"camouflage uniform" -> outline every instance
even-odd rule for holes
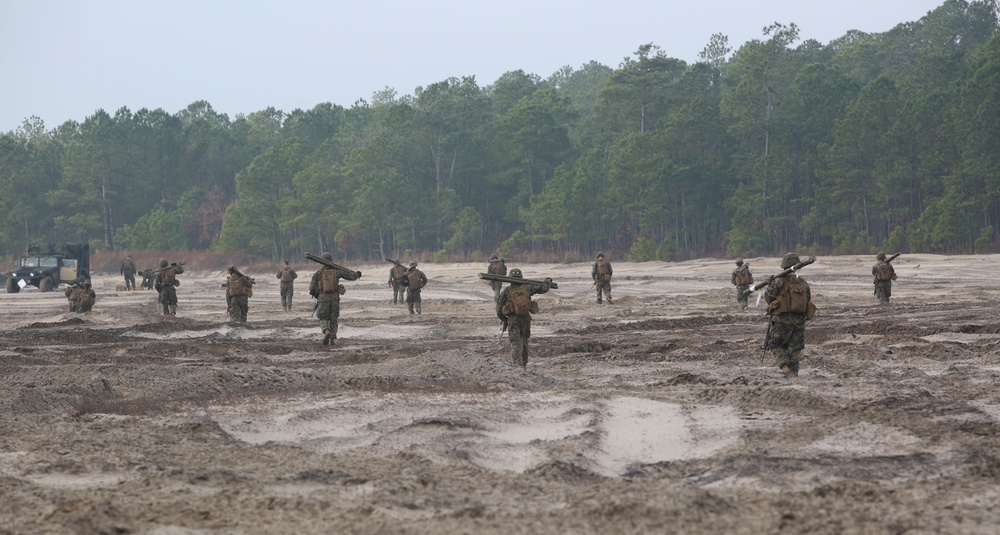
[[[889,303],[892,281],[897,278],[892,265],[886,261],[886,256],[884,252],[879,252],[876,257],[878,262],[872,268],[872,273],[874,280],[874,294],[880,303]]]
[[[322,345],[330,345],[337,337],[338,322],[340,311],[340,289],[339,279],[356,280],[361,276],[361,272],[347,272],[324,266],[315,272],[311,280],[309,288],[310,295],[317,298],[316,316],[321,322],[321,329],[325,336]],[[332,254],[325,252],[320,256],[325,260],[332,262]]]
[[[531,314],[518,315],[512,311],[513,302],[509,306],[511,287],[527,286],[529,301],[531,295],[546,293],[550,287],[546,285],[536,284],[516,285],[512,284],[502,291],[496,303],[496,312],[499,319],[506,324],[512,352],[512,360],[515,365],[526,367],[529,355],[528,340],[530,338]],[[510,276],[518,278],[522,278],[521,270],[517,269],[512,269]]]
[[[804,345],[805,324],[807,320],[806,313],[800,313],[788,312],[780,310],[779,303],[786,300],[791,285],[787,284],[790,277],[799,277],[796,273],[775,279],[768,277],[768,287],[763,297],[769,305],[768,312],[770,319],[765,345],[765,350],[773,356],[778,366],[786,376],[797,376],[799,369],[799,362]],[[784,270],[798,263],[800,258],[794,253],[788,253],[782,258],[781,266]],[[811,291],[806,283],[806,301],[811,303]]]
[[[503,259],[499,259],[497,255],[493,255],[490,260],[487,270],[487,274],[506,276],[508,271],[507,267]],[[499,281],[490,281],[490,285],[494,291],[494,297],[495,303],[498,302],[503,284]]]
[[[393,291],[393,304],[403,304],[405,301],[405,291],[406,287],[402,284],[401,279],[406,275],[406,269],[400,265],[394,265],[390,270],[388,283]]]
[[[238,322],[244,323],[247,319],[248,309],[248,299],[252,294],[252,289],[253,282],[246,277],[239,274],[234,266],[230,266],[229,271],[229,276],[227,280],[227,309],[232,320]]]
[[[175,287],[180,285],[175,276],[184,272],[183,267],[175,263],[168,266],[167,259],[160,259],[160,270],[156,275],[154,283],[154,287],[159,294],[158,301],[162,304],[163,315],[176,316],[177,297]]]
[[[128,255],[122,265],[120,272],[123,276],[125,281],[126,290],[136,290],[135,275],[137,271],[136,266],[130,255]]]
[[[597,304],[602,303],[602,291],[609,304],[612,302],[610,281],[613,274],[612,264],[606,260],[603,252],[598,252],[597,259],[592,268],[592,278],[595,282],[597,294]]]
[[[427,284],[427,279],[423,272],[417,269],[417,261],[410,261],[409,268],[406,272],[407,282],[407,290],[406,301],[408,308],[409,314],[421,314],[421,289]]]
[[[89,280],[84,283],[84,288],[80,289],[77,295],[78,305],[78,312],[83,313],[90,312],[96,300],[96,294],[92,288],[91,282]]]
[[[292,308],[292,301],[294,290],[294,285],[293,281],[297,278],[297,273],[290,267],[290,263],[286,260],[282,269],[276,273],[276,278],[280,279],[280,296],[284,312],[290,312]]]
[[[744,262],[742,258],[736,261],[737,269],[732,272],[732,284],[736,286],[736,299],[741,308],[747,308],[749,295],[746,292],[754,282],[752,274],[749,270],[749,262],[744,267]]]
[[[83,288],[75,284],[71,284],[65,291],[65,295],[68,299],[69,309],[70,312],[79,312],[79,295]]]

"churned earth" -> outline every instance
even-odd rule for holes
[[[306,288],[313,265],[300,264],[293,313],[282,312],[274,273],[259,273],[245,326],[227,322],[221,272],[189,272],[180,276],[178,317],[162,317],[152,291],[116,292],[117,276],[95,275],[96,304],[91,314],[69,314],[63,292],[0,294],[0,533],[477,533],[995,533],[1000,525],[1000,284],[995,276],[999,256],[904,255],[894,261],[898,276],[891,305],[877,305],[872,295],[871,256],[822,257],[803,270],[820,313],[808,326],[801,376],[787,380],[760,353],[767,322],[761,308],[738,309],[730,282],[732,261],[711,259],[674,263],[614,263],[613,305],[595,303],[587,263],[518,265],[529,278],[552,277],[560,287],[538,297],[528,368],[513,367],[493,309],[492,290],[476,277],[485,264],[426,264],[423,315],[391,303],[387,265],[354,266],[366,273],[343,296],[340,339],[325,348]],[[779,270],[777,258],[749,259],[757,281]]]

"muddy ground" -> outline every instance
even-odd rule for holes
[[[808,327],[800,377],[786,380],[760,353],[767,320],[760,308],[738,309],[729,280],[733,262],[710,259],[677,263],[615,263],[614,305],[596,305],[586,264],[520,266],[529,278],[553,277],[561,286],[538,299],[528,369],[513,366],[478,264],[422,265],[430,280],[419,317],[394,304],[385,282],[389,265],[358,266],[366,276],[346,285],[339,341],[325,349],[305,286],[313,266],[301,264],[293,313],[282,312],[274,273],[258,273],[247,325],[230,324],[225,314],[221,272],[182,274],[177,318],[161,317],[153,291],[116,292],[117,276],[95,275],[98,302],[88,315],[69,314],[63,292],[0,294],[0,533],[724,533],[995,533],[1000,525],[1000,337],[998,256],[953,257],[907,254],[894,261],[899,277],[890,306],[880,306],[872,299],[871,257],[823,257],[804,270],[820,314]],[[757,280],[778,271],[778,258],[749,259]]]

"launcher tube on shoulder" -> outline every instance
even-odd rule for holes
[[[552,281],[527,279],[507,276],[483,273],[479,273],[479,278],[486,280],[504,282],[515,284],[530,284],[545,285],[556,290],[558,288],[558,284]]]
[[[781,278],[799,270],[804,267],[816,261],[816,257],[812,256],[798,263],[789,268],[788,268],[773,276],[773,279]],[[766,280],[755,284],[745,291],[743,295],[747,295],[764,287],[768,286],[768,282]]]
[[[165,267],[157,269],[153,271],[153,274],[158,274],[165,271],[176,268],[176,267],[185,265],[185,262],[180,262],[178,263],[172,263],[169,265]]]
[[[890,263],[893,260],[901,255],[901,253],[899,252],[897,252],[886,259],[886,263]]]
[[[390,258],[385,258],[386,261],[391,263],[401,268],[406,269],[407,267],[397,260],[389,259]]]
[[[308,259],[334,269],[347,273],[352,273],[357,274],[358,278],[361,278],[361,272],[349,269],[345,267],[335,263],[331,261],[328,261],[320,257],[307,252],[304,256]]]
[[[249,277],[242,273],[239,269],[234,267],[233,269],[236,275],[243,278],[247,280],[252,287],[255,283],[255,279]]]

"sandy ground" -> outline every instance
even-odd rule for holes
[[[597,305],[590,287],[589,264],[518,266],[531,278],[553,277],[561,286],[538,299],[528,369],[514,367],[494,313],[491,289],[475,277],[484,264],[421,265],[429,279],[419,317],[392,303],[386,283],[389,265],[355,266],[367,274],[349,286],[342,303],[340,340],[325,349],[305,286],[313,266],[301,265],[293,313],[282,312],[274,273],[259,273],[247,325],[232,325],[224,313],[223,273],[183,273],[176,319],[160,316],[153,291],[116,292],[117,276],[94,276],[98,300],[91,314],[70,314],[62,292],[0,294],[0,533],[724,533],[996,533],[1000,524],[1000,340],[998,256],[955,257],[906,254],[895,261],[898,276],[891,305],[881,307],[872,299],[871,257],[823,257],[804,270],[820,314],[808,327],[800,377],[786,380],[760,354],[767,321],[760,308],[739,310],[729,280],[733,262],[709,259],[679,263],[615,263],[614,305]],[[750,259],[757,280],[778,271],[778,258]]]

